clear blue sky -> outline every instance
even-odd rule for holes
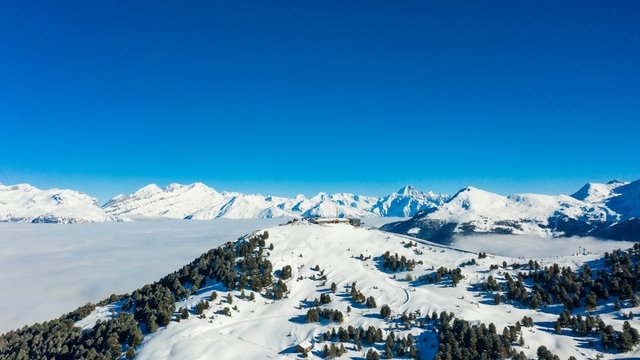
[[[104,201],[117,193],[127,193],[150,182],[158,183],[203,181],[217,189],[287,195],[302,193],[347,191],[381,196],[409,182],[422,189],[450,193],[469,184],[501,193],[527,192],[568,193],[587,182],[640,178],[640,1],[300,1],[76,1],[3,1],[0,21],[0,183],[28,182],[40,187],[68,187],[85,191]]]

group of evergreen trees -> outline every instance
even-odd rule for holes
[[[439,343],[436,359],[441,360],[456,359],[526,359],[524,353],[515,351],[514,345],[524,345],[520,321],[515,326],[505,327],[500,335],[493,324],[470,325],[467,321],[455,319],[452,313],[441,312],[439,316],[435,313],[420,319],[419,324],[431,323],[437,327]],[[366,353],[366,359],[395,358],[401,358],[420,359],[420,354],[416,345],[416,341],[410,333],[405,336],[396,336],[392,331],[386,334],[382,329],[371,326],[367,328],[350,326],[334,328],[325,332],[320,340],[333,343],[325,345],[323,355],[332,358],[342,353],[343,343],[353,343],[359,351],[363,345],[375,345],[383,343],[381,353],[371,348]],[[403,314],[409,319],[418,320],[416,316]],[[554,359],[553,354],[549,359]],[[336,346],[337,341],[341,344]]]
[[[377,305],[375,300],[376,299],[371,296],[367,297],[361,292],[357,289],[357,283],[353,282],[351,286],[351,288],[350,293],[353,300],[355,302],[359,304],[364,304],[369,308],[373,308],[377,307]]]
[[[428,274],[424,277],[428,283],[434,283],[436,284],[441,282],[444,280],[450,280],[452,286],[456,287],[459,282],[463,279],[462,270],[458,267],[454,269],[448,269],[444,267],[439,267],[434,273]]]
[[[392,331],[385,337],[383,330],[372,326],[366,328],[349,326],[347,328],[339,327],[336,332],[335,328],[326,331],[321,338],[322,341],[331,342],[331,344],[325,344],[323,354],[326,358],[332,358],[342,355],[345,351],[344,343],[353,343],[358,350],[362,349],[363,344],[372,345],[384,343],[383,356],[388,359],[395,358],[402,358],[419,359],[420,355],[412,335],[402,336],[396,336]],[[380,355],[375,349],[369,349],[366,355],[366,359],[380,359]],[[341,345],[336,346],[337,341]]]
[[[141,343],[143,336],[137,322],[130,313],[123,313],[116,317],[107,321],[97,321],[93,327],[84,331],[73,325],[77,318],[77,313],[73,312],[58,319],[22,328],[18,330],[8,332],[0,337],[0,359],[15,359],[19,360],[38,359],[115,359],[121,357],[123,352],[126,352],[126,357],[132,359],[135,355],[135,348]],[[83,312],[84,307],[76,311]]]
[[[331,309],[314,307],[308,310],[306,316],[307,323],[318,322],[322,319],[326,319],[329,322],[342,323],[344,320],[344,316],[342,312],[338,310]]]
[[[566,308],[560,315],[554,326],[556,332],[560,332],[564,328],[569,328],[575,333],[581,336],[594,335],[599,336],[604,350],[613,349],[623,352],[631,351],[636,344],[640,343],[640,333],[625,320],[622,331],[617,331],[610,325],[606,325],[602,319],[598,316],[587,315],[583,317],[579,315],[572,316]]]
[[[392,272],[405,271],[412,271],[417,263],[414,259],[408,259],[404,256],[400,256],[396,253],[392,256],[388,250],[382,256],[384,270],[388,270]]]
[[[336,331],[336,327],[326,331],[322,336],[321,340],[329,342],[340,342],[345,343],[350,342],[356,345],[364,343],[367,344],[375,344],[383,341],[384,337],[384,333],[382,329],[372,326],[368,326],[366,329],[362,327],[356,327],[350,325],[346,328],[340,327]]]
[[[518,359],[527,359],[523,352],[518,353],[512,346],[516,341],[517,334],[512,330],[505,328],[501,334],[498,334],[495,326],[491,324],[487,327],[483,322],[479,325],[470,325],[466,320],[453,319],[453,321],[447,316],[441,316],[439,322],[439,329],[438,333],[439,345],[435,358],[437,360],[447,360],[454,359],[458,360],[477,359],[505,359],[509,358]]]
[[[504,276],[505,281],[501,284],[490,275],[482,285],[483,290],[495,293],[495,302],[500,303],[500,290],[505,293],[507,299],[525,304],[534,309],[549,304],[564,304],[564,310],[554,325],[556,332],[560,332],[564,328],[569,328],[579,336],[595,335],[599,336],[604,350],[613,349],[624,352],[629,351],[640,342],[639,332],[626,321],[622,331],[616,331],[611,325],[607,325],[597,316],[587,314],[584,318],[580,315],[572,316],[570,311],[583,305],[588,313],[597,307],[600,300],[607,300],[612,296],[616,296],[615,310],[620,311],[625,300],[635,307],[640,303],[639,293],[640,289],[640,242],[627,250],[616,250],[611,253],[606,253],[603,259],[604,267],[594,271],[586,264],[576,271],[569,267],[561,267],[557,264],[541,268],[537,262],[530,261],[522,267],[528,267],[528,273],[520,272],[515,279],[507,272]],[[524,284],[528,278],[533,285],[530,291]]]
[[[404,336],[400,336],[396,337],[392,331],[386,338],[383,353],[385,358],[389,359],[396,358],[402,358],[406,356],[411,359],[420,359],[420,355],[415,343],[413,336],[409,333],[406,337]]]
[[[606,266],[594,273],[589,266],[585,265],[576,271],[569,267],[561,267],[557,264],[540,269],[538,264],[530,261],[528,273],[519,272],[515,280],[509,273],[505,273],[505,283],[501,285],[493,277],[489,276],[482,286],[485,291],[504,291],[508,299],[520,302],[535,309],[546,304],[554,304],[561,303],[569,310],[584,305],[588,311],[592,310],[596,307],[599,300],[605,300],[615,295],[619,300],[630,300],[634,306],[640,303],[638,296],[640,289],[640,244],[635,244],[633,248],[625,251],[615,250],[611,254],[606,253],[603,260]],[[531,279],[533,286],[530,292],[525,285],[526,279]]]

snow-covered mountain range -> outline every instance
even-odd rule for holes
[[[105,212],[93,198],[79,191],[55,189],[41,190],[27,184],[21,184],[6,186],[0,184],[0,222],[23,222],[46,223],[72,223],[118,221],[124,220]]]
[[[590,235],[603,238],[636,241],[640,240],[640,180],[631,182],[588,183],[571,196],[563,195],[520,194],[504,196],[467,186],[452,196],[423,192],[409,186],[383,197],[375,197],[341,193],[332,194],[320,193],[312,197],[301,195],[292,198],[233,192],[219,192],[202,183],[185,185],[175,184],[162,188],[154,184],[148,185],[129,195],[119,195],[100,207],[94,199],[81,192],[55,189],[41,190],[29,185],[0,186],[0,222],[42,222],[69,223],[119,221],[142,217],[205,220],[218,218],[247,219],[287,217],[412,217],[410,220],[385,225],[385,230],[438,241],[449,241],[453,234],[491,233],[526,234],[557,237]]]
[[[611,239],[636,241],[640,239],[640,181],[628,182],[612,181],[606,184],[589,183],[571,196],[563,195],[554,196],[534,194],[522,194],[503,196],[471,187],[463,189],[439,206],[419,212],[412,219],[385,225],[384,229],[392,232],[408,234],[429,240],[448,241],[453,234],[490,233],[529,234],[555,237],[576,235],[581,236],[589,235]]]
[[[343,193],[330,194],[320,193],[310,198],[300,195],[293,198],[245,194],[234,192],[219,192],[201,182],[188,185],[174,184],[161,188],[154,184],[146,186],[130,195],[121,195],[114,198],[104,205],[104,210],[109,214],[135,217],[139,216],[205,220],[217,218],[255,218],[292,217],[355,217],[378,216],[411,216],[420,211],[434,208],[445,202],[448,196],[419,191],[409,185],[396,192],[381,198]]]

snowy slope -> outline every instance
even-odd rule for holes
[[[421,192],[409,186],[393,194],[380,198],[343,193],[330,194],[320,193],[310,198],[301,195],[291,198],[246,194],[231,192],[220,193],[201,183],[188,185],[172,184],[163,189],[154,184],[145,187],[128,196],[121,195],[111,200],[103,207],[106,212],[115,215],[161,217],[204,220],[219,218],[262,218],[285,217],[356,217],[379,216],[411,216],[418,211],[431,208],[443,202],[448,196]]]
[[[97,203],[95,199],[77,191],[56,189],[41,190],[28,184],[21,184],[6,186],[0,184],[0,222],[23,222],[46,223],[79,223],[113,221],[123,221],[119,217],[106,213]]]
[[[506,197],[472,187],[464,188],[438,207],[419,213],[410,220],[389,224],[383,228],[389,231],[406,234],[412,234],[422,238],[448,242],[453,234],[490,233],[529,234],[554,237],[578,235],[580,236],[591,235],[616,239],[635,240],[640,239],[640,230],[634,222],[629,228],[614,234],[609,230],[616,226],[621,226],[621,221],[634,217],[640,209],[639,182],[627,184],[617,183],[588,185],[572,196],[559,195],[519,194]]]
[[[316,225],[303,222],[269,228],[269,241],[275,247],[266,254],[276,270],[288,265],[292,266],[292,276],[286,283],[289,293],[283,300],[274,301],[257,294],[254,302],[240,297],[240,291],[231,291],[234,304],[228,304],[226,298],[227,291],[220,283],[210,282],[195,294],[175,305],[192,309],[201,301],[209,298],[212,291],[217,291],[218,297],[205,312],[202,319],[192,314],[189,319],[171,323],[155,333],[146,335],[135,359],[191,359],[210,358],[233,359],[298,359],[294,346],[304,341],[311,341],[310,358],[320,358],[324,344],[318,341],[320,335],[332,328],[374,326],[383,329],[385,336],[392,331],[398,336],[413,334],[423,359],[432,359],[437,347],[437,337],[430,328],[398,327],[400,314],[453,312],[456,317],[473,322],[493,323],[499,330],[529,315],[536,325],[523,331],[524,346],[514,345],[529,358],[536,358],[537,346],[544,345],[563,359],[573,356],[577,358],[596,358],[597,349],[585,347],[582,339],[571,336],[555,335],[546,325],[556,320],[558,315],[555,309],[536,310],[504,304],[496,305],[484,295],[473,290],[473,286],[490,276],[502,278],[504,269],[488,270],[491,264],[522,262],[522,260],[494,255],[481,259],[474,253],[420,240],[416,247],[408,247],[407,242],[414,239],[372,230],[355,228],[349,225]],[[310,302],[321,294],[330,294],[332,302],[321,307],[340,310],[346,316],[342,324],[309,323],[304,320]],[[440,267],[455,268],[474,259],[478,265],[461,266],[463,279],[457,287],[426,283],[418,278]],[[421,262],[410,272],[390,273],[382,269],[379,258],[386,250]],[[586,262],[595,260],[603,254],[583,254],[570,256],[538,259],[542,266],[554,263],[575,268]],[[357,287],[365,296],[375,297],[377,307],[371,309],[353,302],[349,294],[351,282],[357,282]],[[624,320],[608,303],[596,310],[606,322],[620,329]],[[84,320],[79,321],[75,326],[90,327],[97,319],[106,319],[114,309],[113,304],[98,308]],[[358,351],[352,344],[344,343],[348,352],[342,358],[363,358],[370,345]],[[382,304],[390,305],[394,320],[386,321],[379,316]],[[236,306],[229,317],[221,314],[222,308]],[[608,354],[607,358],[622,358],[633,354]],[[329,290],[332,281],[338,286],[335,294]],[[632,326],[639,327],[640,319],[630,320]],[[407,274],[418,280],[406,281]],[[320,274],[327,275],[326,281],[319,278]],[[317,265],[322,272],[313,269]]]
[[[617,180],[613,180],[605,184],[599,183],[588,183],[575,193],[571,196],[577,199],[583,201],[590,203],[604,203],[611,198],[615,196],[615,190],[619,187],[624,186],[630,184],[627,182],[622,182]]]
[[[633,182],[622,182],[614,180],[605,184],[595,183],[588,183],[571,197],[593,204],[600,204],[605,206],[620,215],[622,221],[636,217],[640,217],[640,179]]]
[[[184,218],[199,211],[206,211],[207,208],[215,205],[223,205],[225,201],[225,197],[211,188],[201,183],[196,183],[188,185],[177,184],[173,183],[163,189],[154,184],[147,185],[129,196],[120,195],[109,201],[103,208],[109,213],[120,215],[142,215],[158,217],[179,218]]]

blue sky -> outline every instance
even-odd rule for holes
[[[565,193],[574,191],[585,182],[640,178],[640,1],[438,1],[310,1],[76,2],[24,1],[5,2],[0,17],[0,183],[28,182],[40,187],[70,187],[90,193],[103,201],[118,193],[127,193],[150,182],[158,183],[203,181],[217,189],[287,195],[342,191],[381,195],[410,183],[421,189],[450,193],[469,184],[501,193],[528,192]]]

